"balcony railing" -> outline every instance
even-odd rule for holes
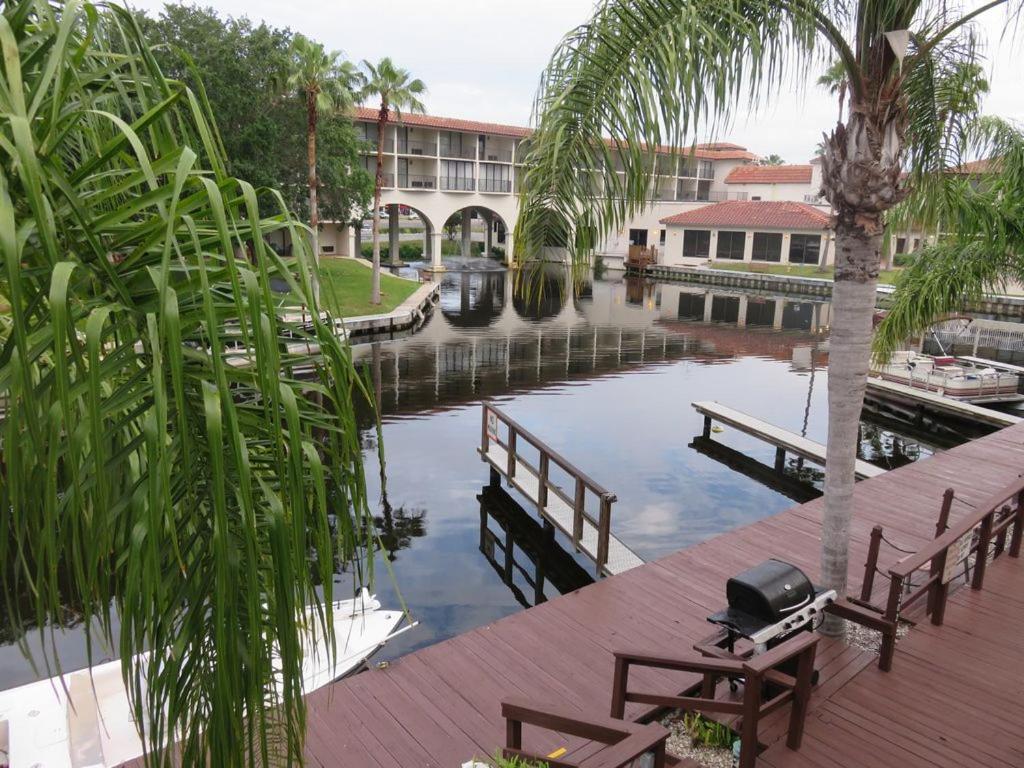
[[[381,173],[382,187],[392,188],[394,185],[395,177],[393,173]],[[373,175],[373,171],[370,171],[371,175]]]
[[[679,171],[679,176],[687,178],[698,178],[704,180],[709,180],[714,178],[714,168],[711,163],[704,161],[695,166],[686,164],[681,165]]]
[[[405,154],[417,156],[425,156],[436,157],[437,147],[436,142],[432,141],[409,141],[400,139],[397,144],[397,150],[398,154]]]
[[[511,180],[481,179],[479,183],[479,191],[483,192],[502,193],[507,193],[511,192],[512,184]]]
[[[463,159],[476,159],[476,154],[475,146],[472,145],[468,147],[464,146],[460,147],[441,143],[440,148],[441,157]]]
[[[666,201],[671,201],[676,199],[676,191],[670,188],[660,188],[655,191],[654,199]]]
[[[480,159],[483,161],[511,163],[512,161],[512,152],[508,150],[493,149],[488,147],[482,154]]]
[[[432,190],[437,188],[437,177],[433,175],[411,174],[400,174],[398,179],[400,188],[409,189],[427,189]]]
[[[448,177],[440,177],[440,189],[448,191],[474,191],[476,188],[476,180],[472,178]]]

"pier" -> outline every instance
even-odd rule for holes
[[[616,497],[560,454],[494,406],[484,403],[482,407],[482,421],[480,455],[491,467],[492,486],[502,478],[527,498],[550,529],[557,529],[569,538],[574,548],[594,561],[598,575],[615,575],[643,564],[643,560],[611,533],[611,509]],[[559,470],[572,488],[568,492],[555,478]],[[592,499],[590,510],[587,506],[588,498]],[[597,505],[596,516],[591,510]]]
[[[704,416],[704,427],[703,438],[710,441],[713,421],[725,424],[770,444],[776,447],[775,469],[780,472],[784,466],[786,453],[793,453],[801,458],[825,466],[826,446],[817,442],[711,400],[692,403],[693,408]],[[855,470],[857,480],[883,475],[886,470],[858,459]]]
[[[1023,420],[1019,417],[997,410],[950,398],[922,389],[908,386],[897,382],[887,381],[876,376],[868,376],[866,398],[896,403],[912,410],[910,412],[925,410],[993,427],[1004,427],[1018,424]]]
[[[814,578],[818,575],[822,500],[817,499],[729,532],[424,649],[321,690],[309,698],[307,756],[311,765],[386,768],[457,766],[474,756],[489,756],[506,740],[500,701],[516,697],[601,717],[610,711],[615,650],[633,649],[679,655],[710,633],[705,617],[725,605],[725,580],[772,555],[794,563]],[[879,670],[879,653],[849,645],[841,638],[821,637],[816,663],[820,676],[810,701],[802,749],[793,752],[784,745],[783,709],[762,723],[760,765],[769,768],[912,766],[1019,766],[1024,752],[1024,703],[1016,670],[1024,666],[1024,645],[1018,641],[1024,622],[1024,567],[1019,559],[1003,555],[989,563],[983,589],[951,583],[942,627],[926,620],[924,599],[901,615],[914,623],[897,645],[891,672]],[[948,526],[995,518],[982,507],[1019,479],[1024,460],[1024,425],[1019,424],[855,485],[850,550],[850,594],[860,594],[876,525],[900,549],[918,553],[936,545],[936,526],[949,486]],[[533,740],[534,747],[579,749],[582,742],[553,735]],[[884,574],[897,570],[903,553],[886,548],[877,563]],[[869,590],[872,602],[885,605],[890,587],[880,576]],[[640,670],[635,679],[648,683],[663,681],[663,673]],[[1004,551],[1012,546],[1013,534],[1001,537]],[[632,704],[627,718],[644,714]]]

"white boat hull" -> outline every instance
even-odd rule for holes
[[[0,766],[12,768],[108,768],[142,756],[144,751],[121,675],[121,661],[114,661],[0,692]],[[302,667],[304,693],[308,694],[353,671],[397,633],[394,629],[402,619],[402,612],[380,610],[380,604],[365,591],[358,599],[335,602],[333,616],[336,656],[332,665],[328,647],[318,636],[315,649],[307,650]],[[312,628],[306,640],[313,640]]]

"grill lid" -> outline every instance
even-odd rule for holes
[[[738,610],[767,622],[777,622],[815,598],[815,590],[807,576],[796,566],[777,559],[770,559],[728,580],[726,587],[727,598],[730,609]]]

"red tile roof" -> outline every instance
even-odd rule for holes
[[[993,173],[998,170],[999,164],[998,158],[984,158],[977,160],[963,163],[952,170],[956,173],[970,175]]]
[[[822,230],[828,228],[830,220],[828,215],[810,205],[794,202],[756,201],[726,201],[686,211],[661,219],[662,224],[684,226],[701,226],[721,228],[733,227],[747,229],[757,227],[797,230]]]
[[[725,183],[755,183],[762,184],[785,183],[797,183],[810,184],[812,177],[812,165],[789,165],[767,166],[747,165],[735,167],[725,179]]]
[[[498,135],[516,138],[526,138],[534,132],[531,128],[411,113],[402,113],[402,125],[457,131]],[[725,143],[697,144],[691,155],[699,159],[720,160],[754,160],[757,156],[738,145]],[[376,121],[379,112],[376,108],[356,107],[354,119],[358,121]],[[658,152],[667,154],[673,150],[670,146],[659,146]],[[691,152],[688,147],[678,150],[682,156],[689,156]]]

